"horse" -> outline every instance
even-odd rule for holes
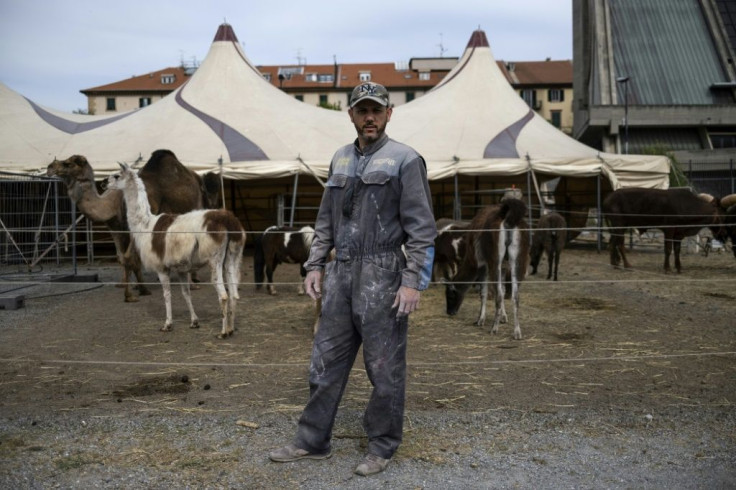
[[[163,288],[166,312],[166,322],[160,331],[172,331],[170,275],[173,270],[180,276],[181,289],[191,317],[190,328],[199,328],[199,320],[193,308],[190,291],[191,272],[206,264],[210,267],[212,281],[219,298],[222,314],[222,328],[218,338],[225,338],[233,334],[236,301],[239,297],[238,288],[240,277],[240,265],[246,238],[243,226],[232,212],[224,209],[212,210],[197,210],[182,214],[153,214],[143,181],[129,166],[120,163],[121,173],[110,176],[108,180],[108,188],[122,191],[125,201],[128,224],[144,267],[157,273]]]
[[[504,306],[505,288],[504,262],[507,262],[507,271],[510,276],[511,294],[514,316],[514,339],[518,340],[522,338],[519,321],[519,286],[526,274],[529,261],[529,231],[525,216],[527,208],[523,201],[515,198],[507,198],[498,205],[488,206],[480,210],[471,221],[465,234],[466,250],[457,273],[450,281],[446,282],[446,303],[448,315],[455,315],[459,309],[468,290],[474,283],[481,282],[481,307],[476,325],[481,326],[485,325],[488,290],[488,277],[490,273],[490,282],[495,288],[495,310],[492,333],[496,334],[500,323],[508,320]]]
[[[531,259],[530,264],[532,268],[530,275],[535,275],[542,255],[545,251],[548,263],[548,281],[553,275],[554,268],[554,281],[558,281],[558,271],[560,256],[566,242],[566,221],[560,214],[553,212],[540,217],[532,237],[531,253]]]
[[[264,278],[264,268],[267,281],[267,292],[272,295],[277,294],[273,283],[273,274],[279,263],[296,263],[300,265],[300,273],[303,280],[306,276],[306,271],[303,266],[308,257],[312,241],[314,237],[314,228],[307,226],[299,228],[293,227],[287,227],[271,226],[265,230],[263,234],[254,239],[254,272],[256,289],[260,291]],[[298,288],[298,295],[305,294],[302,280]]]

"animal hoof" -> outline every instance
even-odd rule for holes
[[[169,332],[173,330],[173,329],[172,325],[166,325],[160,329],[160,331],[165,332]]]
[[[126,296],[125,298],[125,302],[128,303],[134,303],[139,301],[138,297],[136,296]]]
[[[231,332],[221,333],[217,335],[217,338],[220,339],[225,339],[233,335],[234,332],[232,330]]]
[[[195,321],[190,324],[190,328],[194,329],[198,329],[200,326],[198,322],[199,321]]]

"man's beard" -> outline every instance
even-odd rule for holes
[[[372,143],[378,140],[382,136],[385,131],[385,126],[381,127],[381,126],[374,125],[375,131],[368,135],[363,128],[359,128],[356,126],[357,131],[364,140],[369,143]]]

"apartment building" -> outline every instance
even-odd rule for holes
[[[352,63],[277,65],[260,65],[256,67],[267,81],[284,92],[308,104],[334,110],[347,110],[349,94],[356,85],[363,81],[375,81],[388,88],[393,106],[399,106],[422,96],[440,82],[459,61],[456,57],[413,58],[407,63]],[[570,134],[573,126],[572,111],[572,93],[573,69],[571,60],[547,61],[523,61],[513,62],[497,61],[498,67],[515,90],[533,109],[555,126]],[[196,67],[171,67],[102,86],[80,90],[88,99],[88,113],[93,114],[108,114],[139,109],[156,102],[185,83]]]

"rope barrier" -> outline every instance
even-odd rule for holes
[[[571,358],[537,359],[493,360],[457,361],[440,362],[436,361],[414,363],[409,360],[407,364],[411,367],[460,366],[466,365],[471,366],[496,365],[509,365],[563,363],[632,361],[642,361],[656,359],[687,358],[725,356],[736,356],[736,351],[725,351],[723,352],[644,355],[636,356]],[[303,361],[287,363],[228,363],[206,362],[180,362],[136,361],[52,359],[38,360],[14,358],[0,358],[0,362],[5,363],[63,364],[72,365],[110,365],[133,366],[176,367],[200,367],[209,368],[213,367],[228,368],[251,368],[306,367],[309,360],[305,357]]]

